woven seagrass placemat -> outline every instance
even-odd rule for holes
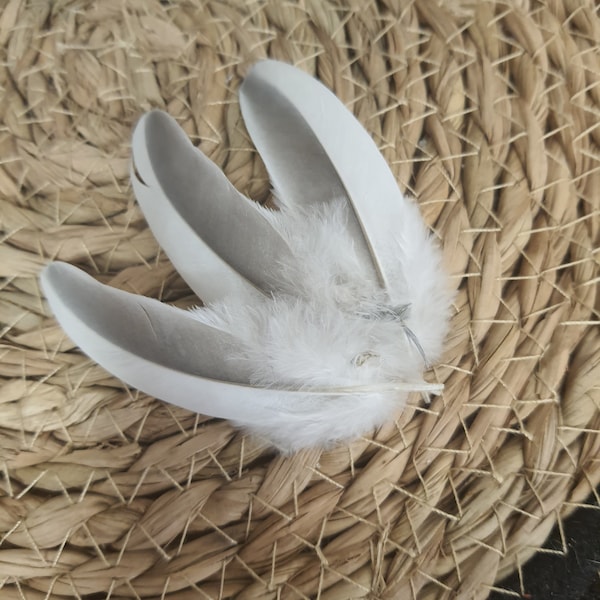
[[[541,545],[554,525],[588,496],[600,481],[600,335],[598,324],[600,197],[600,18],[592,0],[437,1],[421,0],[262,2],[188,0],[181,2],[8,0],[0,13],[0,518],[0,597],[5,598],[158,598],[484,599],[501,577],[520,567]],[[236,90],[250,63],[267,56],[288,61],[317,76],[350,107],[380,146],[402,189],[417,198],[425,218],[440,240],[459,295],[443,362],[428,377],[445,383],[445,393],[426,406],[416,397],[398,418],[370,437],[324,452],[314,450],[283,458],[222,422],[180,410],[128,389],[80,353],[61,331],[40,295],[37,276],[43,265],[56,258],[77,265],[111,285],[185,306],[196,301],[156,244],[133,198],[128,181],[129,137],[137,117],[154,106],[168,111],[244,193],[261,201],[269,197],[268,179],[241,122]]]

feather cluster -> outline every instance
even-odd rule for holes
[[[288,452],[311,446],[325,446],[364,434],[388,420],[404,404],[409,391],[437,392],[440,386],[423,382],[422,374],[441,354],[452,298],[438,248],[422,220],[417,205],[403,197],[370,137],[339,101],[317,81],[287,65],[268,60],[254,66],[242,89],[242,108],[246,123],[272,178],[278,210],[268,210],[239,195],[214,164],[190,145],[171,118],[157,111],[144,116],[134,133],[132,179],[137,198],[161,245],[205,304],[187,313],[98,284],[62,265],[51,265],[42,278],[47,297],[66,331],[89,355],[125,381],[162,399],[215,416],[226,418]],[[127,324],[116,329],[105,312],[109,304],[128,315]]]

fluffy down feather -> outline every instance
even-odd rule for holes
[[[372,271],[360,262],[347,226],[349,205],[343,201],[331,201],[312,207],[310,212],[288,208],[268,212],[272,224],[281,234],[298,260],[292,265],[280,262],[274,257],[272,264],[265,265],[276,292],[259,300],[238,295],[230,296],[193,311],[196,319],[232,334],[239,344],[226,359],[250,372],[250,383],[257,387],[295,389],[347,389],[355,392],[345,396],[324,398],[307,394],[294,407],[278,405],[259,427],[252,425],[251,431],[267,438],[285,452],[316,443],[323,446],[364,433],[384,423],[395,410],[404,406],[408,389],[421,390],[421,373],[428,364],[438,358],[446,331],[451,297],[443,276],[439,251],[426,230],[416,205],[408,202],[403,221],[389,224],[389,255],[383,258],[390,265],[393,287],[387,292],[381,288]],[[390,296],[394,298],[400,304],[391,304]]]

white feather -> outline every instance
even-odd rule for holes
[[[299,391],[287,389],[260,389],[243,383],[249,376],[249,366],[236,359],[228,360],[238,341],[216,327],[207,327],[192,317],[191,313],[100,284],[81,271],[63,263],[53,263],[43,271],[41,279],[44,292],[57,318],[69,336],[88,354],[112,373],[140,390],[190,410],[231,420],[268,439],[282,450],[290,452],[313,444],[329,445],[337,440],[381,424],[393,410],[400,407],[408,386],[400,384],[388,386],[383,391],[332,387]],[[342,413],[350,419],[343,424],[331,423]],[[417,389],[435,391],[435,386],[417,385]],[[353,423],[352,416],[362,413],[362,419]],[[369,414],[364,414],[365,404],[370,407]]]
[[[299,69],[278,61],[266,60],[254,64],[240,89],[240,103],[246,126],[266,165],[278,196],[285,206],[305,206],[308,202],[323,202],[342,194],[348,198],[352,211],[348,223],[352,234],[361,251],[366,248],[383,287],[387,289],[391,288],[394,263],[387,254],[397,223],[405,217],[405,209],[410,203],[402,195],[392,173],[371,137],[351,113],[330,90]],[[394,304],[398,300],[391,296],[390,301]]]
[[[132,141],[132,161],[131,176],[133,188],[144,215],[161,246],[192,289],[206,302],[231,294],[260,295],[256,287],[269,290],[261,265],[275,255],[291,262],[294,258],[270,225],[259,205],[249,200],[235,189],[216,165],[192,146],[185,134],[171,117],[160,111],[152,111],[141,118],[135,128]]]
[[[130,385],[175,404],[213,416],[226,418],[288,452],[309,446],[325,446],[366,433],[388,420],[405,402],[409,390],[439,392],[439,386],[422,382],[422,371],[441,354],[452,299],[438,249],[422,221],[417,205],[403,198],[373,141],[341,103],[317,81],[286,65],[266,61],[254,67],[242,89],[242,107],[249,130],[265,160],[280,200],[281,211],[269,211],[251,203],[237,192],[209,160],[199,154],[173,129],[174,122],[158,113],[142,118],[134,136],[134,189],[150,225],[174,263],[207,304],[189,313],[101,285],[65,265],[51,265],[42,277],[43,289],[62,326],[87,354]],[[171,148],[153,149],[153,144],[167,140],[178,160],[164,160]]]

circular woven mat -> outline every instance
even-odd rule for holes
[[[600,481],[600,336],[598,325],[600,194],[600,18],[592,0],[502,1],[421,0],[264,2],[222,1],[9,1],[0,13],[0,459],[0,596],[7,599],[80,598],[409,599],[486,598],[502,576],[516,569],[539,548],[554,525],[593,491]],[[236,90],[250,63],[267,56],[290,62],[317,76],[351,108],[380,146],[402,189],[418,199],[424,217],[440,239],[458,292],[445,358],[427,378],[445,382],[445,392],[427,407],[416,396],[398,418],[372,436],[325,452],[314,450],[283,458],[236,431],[227,423],[186,412],[130,390],[80,353],[60,330],[39,292],[38,273],[53,258],[75,264],[111,285],[188,307],[196,301],[158,247],[135,202],[128,181],[129,138],[135,119],[154,106],[168,111],[245,194],[268,201],[269,180],[241,122]]]

